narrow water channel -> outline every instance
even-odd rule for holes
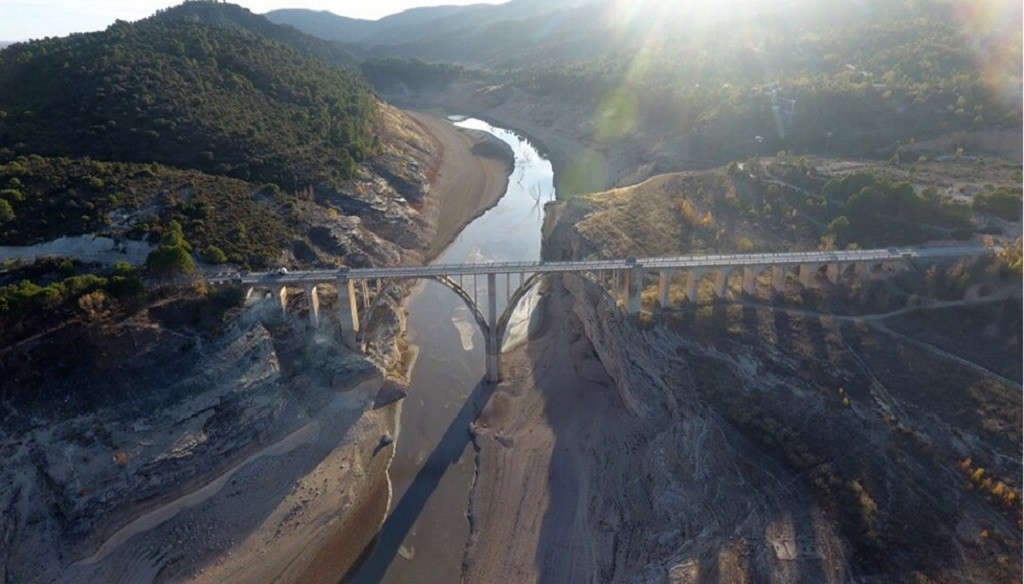
[[[419,355],[411,374],[411,391],[403,403],[396,454],[390,470],[393,493],[391,509],[375,545],[359,569],[345,581],[357,584],[389,583],[451,584],[459,581],[469,530],[467,511],[474,464],[468,428],[489,396],[490,389],[484,382],[484,338],[466,307],[449,289],[432,281],[418,285],[407,301],[409,340],[419,347]],[[487,131],[511,146],[516,156],[508,189],[497,205],[467,226],[449,248],[434,261],[440,263],[538,260],[540,255],[544,203],[554,199],[553,167],[525,138],[477,119],[452,117],[458,127]],[[482,307],[486,304],[486,278],[480,277],[478,288],[468,277],[463,285]],[[499,311],[503,309],[505,281],[498,278]]]

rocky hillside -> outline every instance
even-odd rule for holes
[[[153,250],[146,265],[92,265],[69,258],[3,263],[0,276],[0,449],[8,462],[0,475],[0,581],[94,582],[197,578],[199,568],[227,555],[269,517],[276,517],[275,561],[298,581],[313,581],[298,567],[347,521],[361,528],[342,532],[353,549],[345,561],[354,562],[387,504],[386,468],[390,453],[373,450],[383,434],[393,433],[394,407],[376,399],[386,369],[394,363],[400,293],[382,303],[377,324],[368,334],[370,357],[340,345],[327,317],[321,331],[306,331],[304,315],[288,319],[256,297],[243,309],[244,290],[206,288],[200,279],[171,279],[228,262],[236,269],[392,265],[414,260],[435,239],[426,197],[441,160],[442,144],[409,116],[379,101],[358,76],[335,65],[336,48],[231,5],[190,2],[137,23],[118,23],[103,32],[18,44],[0,54],[0,245],[23,246],[75,236],[101,235]],[[235,556],[261,557],[260,570],[268,570],[267,544]],[[216,581],[254,581],[238,575],[242,566]],[[325,290],[323,310],[333,314],[333,295]]]
[[[914,308],[886,317],[894,306],[870,302],[857,305],[858,316],[840,317],[825,309],[769,297],[765,286],[739,303],[682,304],[637,321],[618,319],[593,289],[572,278],[551,282],[532,342],[507,357],[508,375],[474,428],[481,464],[472,502],[474,532],[466,561],[468,582],[490,582],[506,573],[571,581],[620,579],[626,582],[886,582],[916,584],[960,581],[1012,582],[1020,579],[1020,547],[1020,301],[1000,295],[977,304]],[[863,297],[903,297],[910,280],[864,283]],[[849,300],[833,288],[802,292],[831,307]],[[970,333],[963,338],[955,322],[970,322]],[[998,351],[996,370],[985,353]],[[1004,350],[1005,339],[1016,339],[1014,349]],[[949,334],[935,334],[940,321]]]
[[[170,242],[195,259],[211,264],[229,262],[245,269],[287,264],[325,266],[396,262],[407,251],[423,248],[425,221],[418,211],[440,152],[433,141],[415,122],[377,100],[359,76],[323,60],[328,44],[230,5],[190,2],[136,23],[119,22],[103,32],[19,44],[0,53],[0,124],[0,244],[25,246],[68,236],[97,234],[158,244]],[[180,268],[188,268],[191,260],[179,256]]]
[[[637,319],[620,314],[583,278],[553,277],[546,282],[528,343],[505,357],[508,374],[473,428],[480,466],[471,504],[473,532],[465,563],[468,582],[488,582],[512,572],[524,579],[658,581],[680,583],[777,581],[791,583],[850,582],[941,583],[965,579],[1008,583],[1020,580],[1021,524],[1021,292],[1019,239],[1011,252],[939,265],[912,265],[898,274],[806,287],[792,280],[781,292],[759,278],[751,294],[729,280],[726,301],[701,293],[699,302],[684,301],[673,284],[670,307],[658,306],[656,280],[646,281],[643,312]],[[725,172],[683,174],[585,198],[571,206],[550,206],[544,257],[555,259],[669,253],[735,248],[737,233],[790,250],[815,229],[809,218],[753,218],[743,211],[729,223],[717,205],[747,200],[748,194]]]

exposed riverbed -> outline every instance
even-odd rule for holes
[[[407,301],[409,342],[419,347],[418,358],[412,370],[410,394],[404,403],[395,457],[390,469],[393,495],[390,511],[375,546],[349,582],[386,582],[449,583],[459,581],[470,527],[466,513],[474,469],[469,427],[489,396],[490,389],[484,382],[484,338],[466,307],[456,295],[438,283],[428,282],[418,285]],[[512,147],[516,160],[506,193],[496,205],[466,227],[450,247],[434,260],[439,263],[539,260],[544,203],[554,199],[552,165],[527,140],[510,131],[494,127],[480,120],[453,118],[458,127],[489,132]],[[484,277],[477,284],[468,278],[463,284],[468,293],[483,301],[487,291]],[[506,281],[498,279],[499,311],[503,308]],[[509,284],[514,291],[518,281]]]

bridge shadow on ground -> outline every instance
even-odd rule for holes
[[[387,570],[394,560],[403,542],[448,470],[459,460],[470,441],[470,426],[494,392],[495,386],[481,379],[474,388],[405,492],[385,521],[375,539],[364,553],[362,561],[357,564],[356,568],[341,580],[346,584],[381,582]]]
[[[536,433],[551,432],[546,455],[536,454],[533,470],[542,476],[543,486],[536,485],[518,511],[517,522],[532,523],[532,512],[526,506],[537,505],[540,522],[514,536],[536,541],[520,544],[518,552],[532,558],[533,566],[522,568],[536,570],[536,581],[541,584],[611,580],[637,526],[629,521],[632,502],[650,500],[649,484],[636,480],[638,445],[642,440],[643,427],[623,405],[615,384],[572,311],[573,299],[562,287],[554,287],[544,301],[544,325],[525,349],[530,365],[530,384],[543,408]]]

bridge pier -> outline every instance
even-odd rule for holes
[[[862,285],[863,285],[870,281],[872,273],[872,263],[859,262],[854,264],[854,278]]]
[[[771,284],[774,291],[780,293],[785,293],[786,277],[786,270],[780,266],[772,266],[771,271]]]
[[[281,311],[282,316],[287,314],[287,287],[282,285],[274,287],[271,291],[276,304]]]
[[[354,282],[350,279],[339,277],[336,281],[338,296],[339,321],[342,341],[345,345],[351,348],[356,348],[356,335],[359,330],[359,317]]]
[[[644,271],[642,266],[634,266],[624,270],[625,279],[624,288],[624,304],[629,314],[634,315],[640,313],[642,306],[642,298]]]
[[[317,292],[317,285],[313,284],[308,284],[304,286],[305,297],[307,302],[310,325],[314,328],[319,328],[319,296]]]
[[[685,294],[687,298],[691,303],[695,303],[698,301],[699,285],[701,279],[703,275],[703,271],[691,269],[688,273],[687,287]]]
[[[369,288],[368,283],[366,279],[360,279],[361,285],[363,305],[363,310],[368,310],[370,306],[371,298],[369,292]]]
[[[727,278],[727,272],[722,268],[718,268],[713,272],[714,294],[716,298],[721,298],[725,297]]]
[[[839,284],[840,282],[841,271],[839,263],[828,263],[826,265],[825,274],[828,281],[834,284]]]
[[[485,344],[486,352],[486,380],[491,383],[497,383],[501,381],[501,366],[500,361],[501,349],[498,337],[498,317],[496,299],[496,274],[490,272],[487,276],[488,296],[488,312],[487,317],[488,321],[487,340]]]
[[[674,275],[674,270],[668,269],[662,269],[659,273],[659,301],[660,305],[663,309],[668,307],[670,303],[670,291],[671,285]]]
[[[813,286],[814,282],[814,277],[817,271],[820,267],[813,264],[801,264],[799,270],[799,281],[804,288],[809,288]]]
[[[616,269],[612,271],[611,289],[613,298],[615,298],[617,302],[622,302],[623,296],[621,286],[621,270]]]
[[[755,289],[756,276],[758,273],[758,269],[751,267],[744,267],[742,277],[742,289],[745,294],[750,295],[754,295]]]

